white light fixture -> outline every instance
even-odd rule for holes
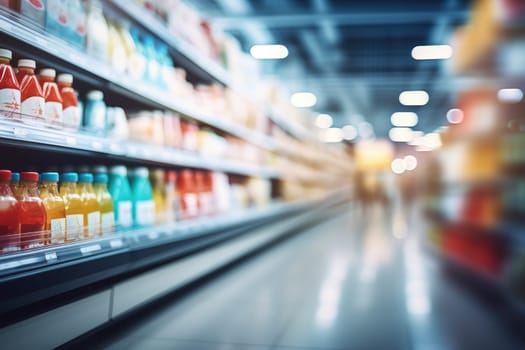
[[[464,117],[464,114],[462,110],[461,109],[453,108],[448,111],[446,115],[448,122],[452,124],[459,124],[463,121]]]
[[[412,49],[411,54],[414,59],[419,60],[430,60],[443,59],[447,59],[451,58],[453,54],[453,48],[449,45],[423,45],[421,46],[416,46]]]
[[[418,117],[416,113],[412,112],[396,112],[391,115],[391,122],[393,126],[400,127],[413,127],[417,125],[418,121]]]
[[[273,44],[269,45],[253,45],[250,50],[250,54],[257,59],[285,59],[288,55],[288,50],[286,46],[279,44]]]
[[[389,138],[394,142],[409,142],[413,140],[413,133],[412,129],[408,128],[404,128],[396,127],[389,130]]]
[[[330,128],[333,124],[333,120],[332,117],[328,114],[320,114],[316,117],[315,121],[315,125],[319,128],[324,129]]]
[[[405,172],[405,165],[403,159],[402,159],[396,158],[398,159],[394,159],[391,163],[391,170],[396,174],[401,174]]]
[[[500,89],[497,94],[499,102],[500,101],[506,103],[516,103],[520,102],[523,98],[523,92],[521,89],[517,88],[507,88],[503,89]]]
[[[343,139],[343,131],[339,128],[329,128],[325,130],[324,129],[324,134],[323,141],[329,143],[334,143],[341,142]]]
[[[404,168],[409,171],[411,171],[415,170],[418,164],[417,158],[415,156],[411,155],[408,155],[403,158]]]
[[[348,141],[354,140],[357,136],[358,133],[356,128],[354,126],[350,125],[347,125],[342,128],[343,134],[344,139]]]
[[[296,107],[305,108],[314,106],[317,102],[317,98],[316,97],[313,93],[307,92],[297,92],[293,94],[292,95],[290,99],[291,103]]]
[[[411,106],[422,106],[427,104],[429,100],[429,96],[427,92],[422,90],[416,90],[412,91],[403,91],[399,96],[399,100],[402,105]]]
[[[358,126],[358,132],[362,139],[363,138],[370,138],[374,135],[374,131],[372,126],[370,123],[366,122],[360,122]]]

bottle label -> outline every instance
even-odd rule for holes
[[[59,102],[46,102],[45,105],[45,117],[47,122],[54,125],[58,125],[62,124],[63,118],[62,108],[62,104]]]
[[[113,212],[109,212],[107,213],[103,213],[101,216],[101,226],[102,234],[104,235],[108,234],[112,232],[114,228],[114,214]]]
[[[76,106],[72,106],[65,108],[63,111],[63,120],[64,126],[71,129],[78,130],[81,121],[80,114],[80,109]]]
[[[81,214],[72,214],[66,216],[66,227],[67,239],[68,241],[73,240],[77,240],[82,238],[82,232],[84,224],[83,215]]]
[[[100,230],[100,211],[98,211],[94,212],[88,213],[87,218],[87,234],[89,238],[92,238],[98,235]]]
[[[55,219],[50,220],[51,242],[53,244],[55,244],[64,243],[66,230],[66,219],[64,218],[59,218]]]
[[[133,222],[132,217],[132,203],[129,201],[122,201],[118,203],[118,224],[122,226],[123,227],[128,227],[132,226]]]
[[[21,104],[21,113],[24,115],[39,118],[44,118],[45,102],[45,98],[38,96],[33,96],[25,99]]]
[[[138,225],[153,225],[155,222],[155,206],[153,201],[137,201],[136,206],[136,219]]]
[[[20,91],[16,89],[4,88],[6,89],[0,89],[0,110],[3,112],[7,112],[20,113],[20,109],[21,101],[20,103],[21,96]]]

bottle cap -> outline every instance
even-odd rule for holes
[[[37,182],[39,179],[39,174],[36,172],[21,172],[21,181],[28,182]]]
[[[58,182],[59,180],[59,174],[56,172],[42,172],[40,176],[40,181],[45,182]]]
[[[94,175],[94,182],[97,183],[106,183],[108,182],[108,178],[107,174],[103,173],[99,173]]]
[[[12,174],[10,170],[0,170],[0,181],[11,181],[12,177]]]
[[[108,168],[106,166],[102,165],[97,165],[92,168],[92,172],[95,174],[107,174],[108,172]]]
[[[63,173],[61,178],[62,182],[78,182],[78,174],[74,172],[65,172],[67,173]]]
[[[135,176],[142,177],[146,177],[146,179],[149,175],[149,170],[145,167],[139,167],[135,169],[134,174]]]
[[[47,68],[43,68],[45,69],[41,69],[39,73],[40,76],[48,77],[53,79],[56,77],[56,73],[55,69]]]
[[[20,180],[20,173],[16,172],[12,172],[11,175],[11,182],[16,182],[17,184]]]
[[[93,174],[91,173],[81,173],[79,176],[79,182],[86,183],[92,183],[93,181]]]
[[[111,174],[113,174],[123,176],[127,176],[127,168],[123,165],[119,165],[117,166],[113,166],[111,169]]]
[[[87,98],[91,100],[103,100],[104,96],[103,92],[98,90],[92,90],[87,93]]]
[[[36,68],[36,64],[35,60],[29,59],[19,59],[18,62],[18,67],[22,67],[35,69]]]
[[[68,84],[72,84],[73,82],[73,76],[70,74],[62,73],[64,74],[59,74],[57,78],[57,81],[63,83]]]
[[[4,48],[0,49],[0,57],[6,58],[10,60],[12,59],[12,51],[7,49],[2,49]]]

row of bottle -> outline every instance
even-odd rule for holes
[[[59,174],[56,172],[45,172],[40,174],[32,172],[13,173],[9,170],[0,170],[0,226],[2,230],[0,237],[0,251],[5,252],[31,248],[51,244],[57,244],[75,240],[91,238],[112,232],[114,228],[114,220],[113,203],[107,188],[108,178],[106,174],[95,174],[87,173],[79,174],[70,172],[62,174],[60,190],[58,186]]]
[[[69,130],[78,130],[82,124],[85,130],[97,134],[101,134],[105,132],[111,132],[116,135],[127,135],[127,119],[124,111],[118,107],[107,107],[104,101],[104,93],[97,90],[90,91],[86,94],[85,109],[83,103],[78,98],[78,93],[72,88],[73,76],[69,74],[60,74],[56,77],[56,71],[51,68],[40,69],[39,74],[35,75],[36,63],[33,59],[19,59],[16,69],[11,66],[12,52],[6,49],[0,49],[0,110],[3,114],[15,119],[43,121],[47,124],[58,128],[63,127]],[[111,125],[111,130],[107,129]]]

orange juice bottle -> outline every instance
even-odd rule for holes
[[[110,234],[114,229],[114,212],[113,201],[107,187],[108,179],[108,175],[104,173],[94,174],[94,183],[93,188],[97,198],[100,207],[101,219],[101,234],[104,235]]]
[[[65,243],[66,227],[66,213],[64,199],[60,196],[57,183],[59,179],[58,173],[54,172],[45,172],[40,174],[40,180],[39,193],[45,207],[47,215],[45,230],[50,232],[51,238],[51,244]]]
[[[83,212],[83,203],[77,191],[78,174],[74,172],[67,172],[62,174],[62,182],[60,188],[60,194],[65,202],[66,222],[66,240],[71,241],[81,239],[83,238],[84,217]]]
[[[100,235],[100,206],[93,188],[93,182],[94,178],[92,173],[82,173],[79,175],[78,192],[83,204],[83,211],[85,227],[84,234],[84,238],[93,238]]]

